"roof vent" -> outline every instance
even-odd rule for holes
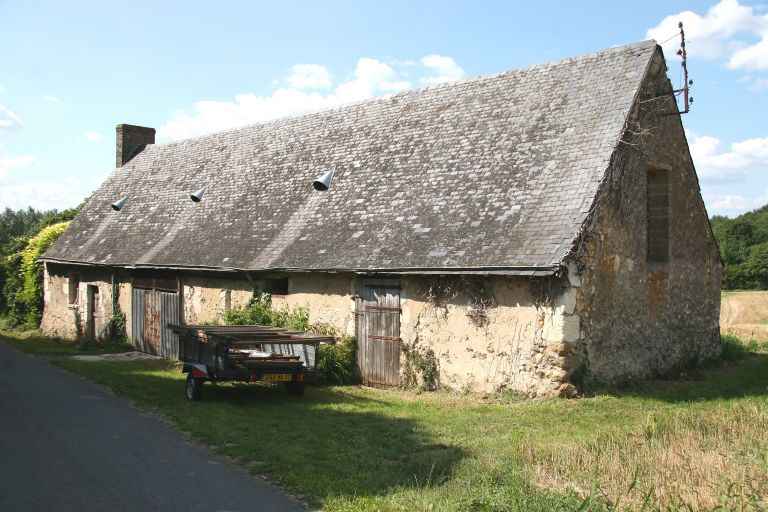
[[[313,182],[313,186],[315,190],[320,191],[325,191],[329,189],[334,175],[334,170],[327,170],[317,178]]]
[[[197,191],[190,194],[190,199],[194,202],[200,202],[203,197],[204,192],[204,188],[202,188]]]
[[[128,199],[128,197],[124,197],[111,204],[111,208],[116,211],[120,211],[126,203]]]

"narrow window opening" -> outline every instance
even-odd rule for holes
[[[271,295],[288,295],[288,278],[280,278],[278,279],[267,279],[265,282],[265,291]]]
[[[68,279],[68,304],[73,305],[78,304],[79,287],[80,281],[79,275],[75,274],[71,274]]]
[[[231,311],[232,307],[231,302],[231,290],[227,288],[224,292],[224,302],[223,307],[225,312],[227,312]]]
[[[665,170],[651,169],[647,175],[647,261],[652,262],[668,262],[670,257],[670,197],[669,172]]]

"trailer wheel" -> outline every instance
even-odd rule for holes
[[[203,379],[193,377],[191,373],[189,373],[186,380],[185,393],[187,399],[191,401],[199,401],[201,398]]]
[[[305,383],[301,382],[288,382],[286,385],[287,392],[292,395],[299,396],[303,396],[305,389]]]

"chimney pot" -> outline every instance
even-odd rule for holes
[[[155,143],[155,136],[156,130],[152,128],[126,124],[120,124],[116,126],[116,167],[121,167],[142,151],[147,145]]]

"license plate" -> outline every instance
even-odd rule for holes
[[[292,374],[263,374],[263,380],[267,382],[289,382],[293,380]]]

